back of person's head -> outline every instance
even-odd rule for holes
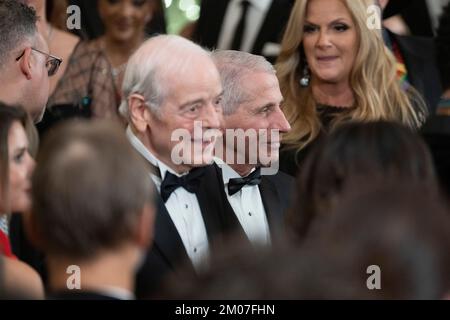
[[[427,147],[420,137],[409,129],[398,124],[384,121],[380,122],[359,123],[355,122],[347,124],[337,129],[328,136],[308,155],[297,179],[297,204],[290,213],[289,218],[297,235],[301,237],[307,233],[310,223],[317,216],[325,215],[335,207],[349,185],[358,184],[361,189],[378,184],[382,185],[390,181],[400,181],[406,183],[421,183],[427,186],[430,192],[437,192],[437,183],[431,156]]]
[[[441,81],[444,91],[450,89],[450,3],[444,9],[442,14],[440,18],[439,26],[437,31],[437,35],[435,40],[436,44],[437,56],[438,68],[440,72]]]
[[[33,212],[30,222],[32,238],[48,255],[81,259],[90,259],[100,252],[111,251],[127,243],[133,243],[136,229],[141,221],[143,209],[152,206],[152,187],[144,163],[131,147],[123,131],[113,123],[100,122],[68,122],[51,132],[45,141],[38,156],[38,162],[33,179]],[[151,226],[151,220],[146,222]]]
[[[190,272],[183,270],[170,276],[159,293],[153,298],[160,299],[189,300],[232,300],[297,299],[302,298],[303,287],[299,284],[300,278],[299,269],[303,260],[299,252],[299,248],[283,240],[273,243],[273,249],[251,246],[248,241],[238,237],[231,237],[225,246],[218,248],[211,254],[210,265],[207,271],[194,275]]]
[[[389,299],[442,299],[449,291],[450,285],[448,273],[450,266],[450,211],[437,195],[428,193],[426,186],[415,184],[393,183],[389,185],[375,187],[371,190],[361,191],[357,186],[353,186],[351,192],[347,193],[341,202],[326,219],[322,219],[305,243],[305,247],[314,252],[320,251],[333,260],[332,266],[335,270],[335,278],[346,279],[347,287],[353,286],[353,293],[364,298]],[[376,284],[375,278],[369,279],[371,275],[379,276],[378,282],[379,288],[369,290],[368,283]]]
[[[7,61],[15,54],[20,54],[20,52],[16,52],[16,49],[20,47],[24,42],[34,43],[37,32],[36,24],[37,18],[34,9],[16,0],[0,0],[0,34],[2,35],[2,39],[0,43],[0,70],[2,70]]]
[[[328,299],[361,299],[368,298],[368,290],[362,291],[355,282],[355,277],[346,273],[347,264],[343,264],[343,255],[328,251],[322,246],[317,246],[305,248],[296,246],[287,241],[283,240],[273,244],[272,250],[247,246],[240,242],[229,242],[229,246],[213,253],[209,270],[197,276],[182,273],[169,277],[159,295],[155,296],[156,299],[191,300],[279,300]]]

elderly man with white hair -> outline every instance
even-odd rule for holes
[[[129,60],[123,84],[123,100],[119,111],[128,119],[129,125],[127,135],[133,146],[147,162],[150,176],[159,192],[158,201],[158,211],[156,219],[154,245],[148,254],[137,278],[137,298],[149,297],[159,285],[162,278],[185,262],[193,267],[194,271],[201,272],[208,264],[208,259],[213,241],[224,229],[223,192],[217,178],[215,168],[209,165],[213,160],[213,150],[216,139],[220,134],[222,115],[221,105],[222,87],[218,72],[209,54],[199,46],[183,38],[172,35],[162,35],[147,40]]]

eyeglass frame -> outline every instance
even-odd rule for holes
[[[63,59],[42,51],[35,48],[31,47],[31,50],[33,50],[44,55],[52,59],[46,61],[46,67],[48,62],[50,62],[52,67],[49,69],[47,69],[48,75],[50,77],[56,74],[56,73],[59,69],[60,65],[63,63]],[[20,56],[16,58],[16,61],[19,61],[25,54],[26,49],[25,49]],[[56,67],[54,67],[52,66],[56,65]],[[55,63],[53,62],[56,61]]]

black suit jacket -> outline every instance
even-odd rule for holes
[[[194,41],[212,50],[217,47],[225,16],[230,0],[202,0],[200,15],[194,35]],[[268,43],[280,43],[293,5],[294,0],[273,0],[266,17],[259,31],[251,53],[261,55],[265,44]],[[273,61],[277,58],[268,56],[269,61]]]
[[[436,171],[443,191],[450,200],[450,116],[434,116],[429,118],[427,122],[422,129],[421,133],[431,152],[434,162]]]
[[[294,187],[294,179],[290,176],[280,171],[275,175],[264,175],[259,186],[260,192],[267,218],[272,238],[284,234],[285,229],[284,220],[285,212],[290,208]],[[240,233],[245,236],[244,231],[237,217],[228,201],[227,197],[225,193],[224,184],[221,169],[217,166],[215,166],[216,172],[220,181],[222,186],[221,190],[223,194],[221,198],[225,199],[224,208],[225,208],[226,226],[226,230],[227,234],[234,233]]]
[[[137,275],[136,282],[136,294],[138,298],[149,298],[155,294],[162,283],[167,276],[176,271],[181,267],[189,269],[194,273],[194,269],[189,259],[181,239],[173,222],[159,193],[157,194],[157,214],[155,224],[155,233],[152,247],[149,250],[144,262]],[[226,232],[227,226],[226,213],[224,205],[223,192],[217,178],[216,169],[212,166],[208,166],[203,177],[198,191],[196,194],[204,221],[209,241],[210,250],[214,250],[215,244],[219,245],[222,241],[222,237]]]
[[[418,92],[422,94],[428,107],[429,114],[434,115],[438,104],[442,90],[440,81],[439,72],[436,65],[435,49],[433,39],[431,38],[407,36],[401,36],[389,33],[391,38],[399,45],[399,48],[404,58],[406,67],[408,71],[408,75],[410,82]]]

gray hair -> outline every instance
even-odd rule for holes
[[[93,258],[100,250],[113,249],[131,239],[144,207],[153,203],[153,189],[152,184],[146,173],[146,165],[130,144],[123,131],[119,126],[105,120],[92,122],[74,121],[60,126],[46,138],[38,158],[39,164],[36,168],[33,178],[33,220],[42,236],[42,243],[46,253],[78,258]]]
[[[260,72],[272,74],[276,73],[274,67],[264,57],[244,52],[229,50],[217,50],[212,53],[212,58],[218,69],[222,83],[224,91],[222,102],[223,112],[224,115],[230,115],[234,113],[239,105],[249,98],[247,94],[242,89],[242,84],[241,79],[249,73]]]
[[[175,76],[181,73],[190,66],[192,60],[199,55],[204,55],[209,57],[209,53],[198,45],[184,38],[174,35],[160,35],[147,40],[133,55],[130,59],[125,74],[122,89],[122,101],[118,111],[126,118],[129,119],[129,107],[128,102],[130,95],[136,93],[144,96],[146,103],[154,114],[158,114],[161,105],[168,93],[168,87],[170,83],[170,76]]]
[[[37,30],[36,26],[37,18],[36,13],[34,9],[16,0],[0,0],[0,33],[1,37],[0,46],[0,70],[5,65],[13,50],[26,41],[34,41],[37,34]]]

